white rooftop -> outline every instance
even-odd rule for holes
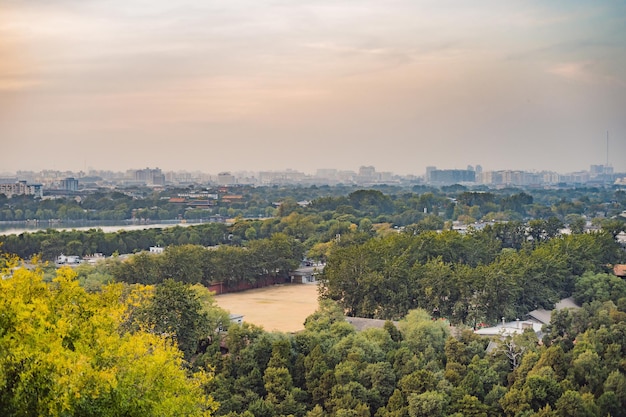
[[[499,336],[503,337],[512,336],[523,333],[526,328],[532,329],[536,333],[542,332],[541,331],[543,324],[530,321],[523,321],[515,320],[517,321],[503,323],[493,327],[478,329],[474,333],[485,336]]]

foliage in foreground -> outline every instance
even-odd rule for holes
[[[132,332],[123,330],[132,310],[138,307],[138,299],[145,302],[149,287],[138,287],[125,294],[123,284],[107,285],[97,294],[88,293],[76,282],[74,273],[68,269],[61,269],[52,283],[44,283],[40,272],[22,268],[14,270],[10,279],[8,270],[4,270],[5,279],[0,280],[0,410],[6,416],[211,416],[218,404],[204,393],[204,387],[212,378],[205,372],[191,373],[185,369],[182,353],[166,338],[153,332],[137,330]]]

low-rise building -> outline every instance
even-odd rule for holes
[[[78,265],[82,263],[82,260],[80,256],[72,255],[68,256],[61,254],[56,258],[55,263],[56,266],[74,266]]]
[[[318,284],[317,275],[323,272],[324,266],[325,265],[321,264],[317,265],[312,264],[308,265],[304,265],[299,268],[295,270],[290,272],[290,279],[292,283],[313,284]]]
[[[479,335],[492,337],[494,336],[503,338],[510,337],[523,333],[525,330],[530,329],[534,331],[539,337],[543,324],[528,320],[523,321],[519,320],[508,322],[504,322],[504,319],[503,322],[495,326],[482,328],[475,330],[474,333]]]
[[[528,313],[528,319],[535,322],[543,324],[549,324],[551,320],[552,311],[556,310],[560,310],[568,308],[571,309],[576,309],[580,308],[571,297],[560,300],[560,301],[555,304],[555,310],[536,309]]]
[[[236,324],[240,325],[243,324],[244,318],[244,316],[240,314],[229,314],[230,322]]]
[[[35,197],[42,198],[43,196],[43,189],[41,184],[28,184],[27,181],[22,180],[14,183],[0,183],[0,194],[4,194],[9,198],[15,195],[31,195]]]

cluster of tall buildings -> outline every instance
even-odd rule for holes
[[[166,181],[165,176],[159,168],[144,168],[146,169],[132,170],[127,171],[127,176],[130,180],[126,183],[133,181],[138,184],[145,185],[165,185]]]
[[[562,184],[583,184],[606,185],[616,183],[621,183],[622,177],[626,177],[626,174],[615,174],[612,167],[603,165],[592,165],[590,170],[565,174],[561,174],[551,171],[544,171],[536,172],[516,170],[483,171],[481,165],[475,167],[469,166],[465,170],[457,169],[438,169],[433,166],[426,168],[425,183],[436,185],[465,184],[479,184],[491,186],[519,186],[523,187],[542,186],[548,186]]]
[[[243,185],[262,186],[285,185],[323,185],[352,184],[360,186],[372,186],[378,184],[394,184],[398,185],[427,184],[437,186],[457,184],[470,185],[486,185],[492,187],[516,186],[521,187],[536,187],[562,185],[626,185],[626,173],[614,173],[613,167],[605,165],[591,165],[590,170],[564,174],[548,171],[535,172],[516,170],[485,171],[479,164],[462,169],[440,169],[434,166],[427,167],[424,176],[401,176],[388,172],[379,172],[372,166],[361,166],[358,171],[352,171],[332,169],[318,169],[313,176],[296,170],[249,172],[221,172],[215,175],[198,172],[164,172],[158,168],[150,168],[129,170],[124,173],[105,171],[90,171],[87,175],[83,172],[74,173],[67,171],[18,172],[16,177],[8,178],[0,178],[0,193],[8,196],[19,195],[28,195],[43,196],[44,190],[47,195],[70,195],[78,192],[105,187],[111,188],[135,186],[161,187],[169,185],[178,186],[197,185],[226,186]]]
[[[223,172],[218,174],[216,183],[221,186],[240,184],[265,186],[298,184],[303,185],[317,185],[324,184],[328,185],[345,184],[371,185],[384,183],[388,184],[395,183],[399,183],[404,177],[395,176],[392,172],[379,172],[372,166],[361,166],[358,172],[352,171],[345,171],[334,169],[318,169],[315,175],[308,175],[302,172],[290,169],[283,171],[261,171],[256,174],[244,173],[244,175],[237,173]]]

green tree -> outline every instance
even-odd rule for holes
[[[267,393],[267,400],[276,405],[277,405],[286,400],[293,387],[292,379],[288,369],[284,367],[277,368],[275,367],[267,367],[263,376],[264,386]]]
[[[609,300],[616,302],[621,298],[626,297],[626,281],[611,274],[595,274],[591,272],[585,272],[582,276],[576,280],[573,296],[577,303],[581,304],[595,300],[603,302]]]
[[[124,298],[122,284],[106,286],[101,293],[89,294],[80,287],[69,269],[60,269],[53,283],[45,284],[38,272],[21,269],[14,272],[11,278],[0,280],[0,351],[0,407],[4,415],[27,416],[62,416],[71,415],[94,416],[142,416],[146,415],[177,416],[181,415],[198,416],[212,415],[216,407],[215,402],[204,394],[203,387],[210,379],[201,373],[190,376],[183,368],[183,359],[179,351],[160,336],[143,332],[126,333],[121,326],[129,306]]]
[[[534,410],[539,410],[547,405],[554,407],[558,399],[560,398],[562,391],[555,374],[551,368],[547,367],[543,367],[534,370],[528,375],[525,382],[525,386],[529,389],[531,398],[530,402],[531,406]]]
[[[204,248],[200,246],[187,244],[180,246],[169,246],[164,252],[160,261],[160,274],[163,279],[170,278],[182,282],[192,284],[202,282],[203,278],[203,271],[202,264]]]
[[[433,321],[427,312],[423,310],[418,309],[410,311],[408,315],[404,319],[399,322],[399,328],[403,336],[404,343],[412,350],[421,354],[426,361],[433,360],[442,361],[444,357],[444,350],[445,342],[450,333],[449,326],[445,321],[439,320]]]
[[[586,224],[586,220],[583,216],[575,214],[570,214],[566,216],[566,221],[570,229],[573,234],[580,234],[584,233],[585,228]]]
[[[140,308],[135,319],[138,326],[154,334],[163,336],[173,341],[189,360],[197,350],[199,341],[210,336],[216,330],[210,328],[210,323],[196,292],[187,284],[170,279],[166,279],[162,284],[157,285],[154,291],[154,295],[150,300],[149,304]]]
[[[204,341],[210,344],[218,341],[219,332],[226,330],[230,327],[230,316],[229,312],[219,307],[215,300],[214,293],[210,291],[204,286],[200,284],[195,284],[190,287],[201,307],[201,316],[203,316],[204,323],[202,327],[208,331],[208,338]]]
[[[438,417],[444,415],[444,410],[447,404],[447,399],[445,394],[435,391],[427,391],[421,394],[412,394],[408,397],[409,407],[408,409],[410,417]]]
[[[114,265],[112,272],[118,281],[129,283],[154,284],[161,281],[160,266],[161,258],[157,256],[144,252],[142,252],[131,257],[128,261]]]
[[[479,399],[473,396],[469,395],[464,395],[453,407],[456,412],[461,414],[462,416],[467,417],[473,416],[474,417],[487,417],[488,413],[488,407],[481,403]]]
[[[312,314],[305,319],[304,325],[307,330],[314,332],[329,331],[332,325],[337,322],[341,322],[345,321],[343,312],[340,306],[335,301],[327,299],[321,299],[318,305],[318,309]]]
[[[586,402],[578,391],[569,390],[564,392],[557,402],[555,410],[558,416],[565,417],[590,417],[594,414],[590,413],[588,402]]]

